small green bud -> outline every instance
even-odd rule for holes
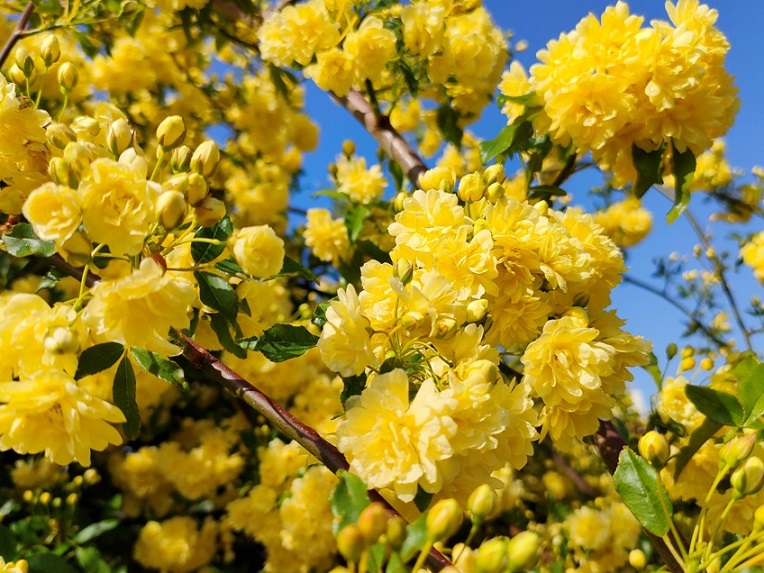
[[[471,173],[462,177],[459,182],[458,195],[461,200],[465,202],[475,202],[481,200],[485,191],[485,187],[481,175],[478,173]]]
[[[505,179],[505,172],[503,164],[495,164],[490,166],[485,169],[483,175],[483,180],[488,187],[494,183],[502,183]]]
[[[77,68],[70,62],[64,62],[59,68],[57,76],[61,91],[64,95],[71,93],[78,83],[79,76]]]
[[[495,537],[482,544],[477,551],[476,566],[476,573],[504,573],[507,569],[509,562],[509,558],[507,548],[507,537]]]
[[[670,361],[673,357],[677,355],[678,351],[678,348],[676,344],[672,342],[672,343],[668,344],[666,348],[666,353],[667,357]]]
[[[168,230],[173,229],[179,225],[184,221],[187,211],[187,203],[183,193],[173,190],[169,190],[161,193],[156,202],[155,207],[155,211],[158,218],[163,227]]]
[[[427,317],[421,313],[417,311],[409,311],[404,314],[401,318],[401,323],[406,330],[412,330],[419,327],[425,323]]]
[[[719,468],[727,467],[730,468],[736,468],[740,462],[744,460],[750,456],[756,442],[756,434],[752,433],[747,435],[735,437],[728,441],[721,447],[719,455]]]
[[[198,224],[204,227],[212,226],[225,216],[226,212],[226,205],[221,201],[212,197],[208,197],[198,205],[195,206],[194,215]]]
[[[51,506],[54,508],[59,508],[62,504],[62,500],[60,497],[56,497],[52,499]]]
[[[206,181],[202,175],[194,172],[188,174],[188,185],[187,196],[189,204],[193,206],[199,205],[203,201],[209,196],[209,188]]]
[[[18,46],[15,51],[14,60],[15,64],[20,68],[26,79],[30,79],[35,70],[34,60],[24,46]]]
[[[524,531],[509,540],[507,548],[509,557],[508,571],[513,572],[525,571],[533,567],[537,559],[540,546],[540,538],[535,532],[529,531]]]
[[[659,469],[665,466],[670,456],[670,448],[665,436],[656,431],[652,430],[641,437],[638,443],[638,448],[640,455],[644,458],[654,467]]]
[[[120,118],[113,122],[109,127],[106,138],[107,147],[115,157],[119,157],[125,150],[132,146],[134,136],[134,132],[126,119]]]
[[[393,200],[393,207],[396,212],[401,212],[404,208],[404,202],[409,196],[406,192],[398,192]]]
[[[68,126],[65,124],[56,122],[48,125],[46,129],[46,137],[49,143],[55,147],[62,150],[70,143],[76,141],[77,137],[74,131]]]
[[[383,533],[385,533],[389,516],[387,511],[381,503],[377,502],[373,502],[362,511],[358,519],[358,526],[366,541],[370,544],[376,542]]]
[[[48,171],[51,177],[55,183],[77,189],[79,181],[78,175],[70,169],[67,161],[61,157],[54,157],[50,159]]]
[[[505,190],[502,184],[498,182],[495,182],[488,186],[485,194],[490,203],[495,203],[505,195]]]
[[[485,521],[494,511],[498,504],[498,497],[494,489],[489,484],[483,484],[472,492],[468,499],[467,508],[471,515],[473,523],[479,524]]]
[[[482,321],[486,316],[488,308],[488,301],[484,299],[479,299],[470,301],[467,306],[467,322],[474,323]]]
[[[220,153],[217,144],[211,140],[207,140],[198,146],[194,152],[190,164],[192,169],[196,172],[205,177],[210,177],[215,171],[220,160]]]
[[[405,540],[407,531],[407,523],[400,517],[396,516],[391,518],[387,521],[385,534],[387,541],[387,543],[391,550],[396,552],[400,550]]]
[[[764,484],[764,461],[757,457],[748,457],[745,462],[734,471],[730,478],[730,482],[733,488],[733,497],[739,499],[756,493],[761,489]]]
[[[172,149],[180,145],[183,141],[185,137],[186,131],[183,119],[180,115],[173,115],[164,119],[157,128],[156,133],[157,140],[160,147],[166,150]]]
[[[445,316],[437,319],[429,335],[436,339],[447,340],[455,336],[458,330],[458,324],[455,319],[447,316]]]
[[[21,69],[16,64],[12,64],[8,71],[8,75],[9,79],[19,86],[23,86],[26,81],[26,77]]]
[[[429,511],[426,518],[426,524],[429,538],[434,541],[443,541],[447,539],[457,532],[463,520],[463,512],[456,499],[445,499],[436,503]]]
[[[59,60],[61,52],[58,38],[54,35],[49,35],[43,42],[41,46],[41,56],[46,67],[49,68]]]
[[[359,561],[362,554],[366,547],[366,543],[363,534],[358,526],[354,524],[350,524],[342,529],[337,536],[337,547],[341,555],[350,563],[355,563]]]
[[[396,263],[393,269],[393,276],[397,278],[405,285],[410,283],[413,277],[414,267],[408,260],[404,259],[399,259]]]
[[[351,140],[344,140],[342,144],[342,152],[347,158],[351,158],[355,154],[356,148],[355,143]]]
[[[173,149],[170,161],[170,165],[172,170],[175,174],[188,171],[190,169],[192,153],[190,148],[185,145]]]

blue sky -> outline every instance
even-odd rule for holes
[[[755,165],[764,165],[761,137],[764,130],[764,67],[756,60],[762,56],[761,24],[764,20],[764,0],[710,1],[706,4],[719,10],[718,26],[729,38],[731,45],[727,67],[736,78],[742,105],[735,124],[726,138],[729,162],[748,171]],[[581,18],[592,12],[598,15],[612,2],[588,0],[546,0],[535,2],[508,0],[484,0],[484,4],[502,29],[513,32],[514,40],[525,39],[529,48],[516,58],[527,67],[534,63],[536,52],[562,32],[571,30]],[[349,138],[357,142],[359,152],[373,161],[377,145],[348,114],[312,85],[307,84],[307,111],[321,124],[321,148],[306,158],[306,174],[302,181],[305,194],[296,201],[302,205],[309,203],[307,194],[327,186],[326,165],[339,153],[342,140]],[[621,285],[613,293],[613,305],[627,322],[628,329],[653,341],[659,357],[670,341],[681,343],[679,337],[683,329],[681,315],[665,302],[633,286]],[[630,252],[627,262],[635,276],[648,280],[654,268],[652,260],[673,250],[689,254],[695,241],[688,224],[681,220],[669,227],[663,218],[671,205],[653,189],[646,197],[646,204],[654,213],[655,228],[650,237],[641,245]],[[478,136],[487,139],[494,137],[505,121],[494,106],[490,106],[476,125],[471,128]],[[634,0],[628,3],[632,13],[645,16],[646,20],[667,18],[663,3],[655,0]],[[732,277],[733,289],[740,293],[744,303],[751,294],[759,292],[760,288],[745,267]],[[587,206],[586,191],[596,180],[584,177],[572,181],[567,189],[580,202]],[[695,197],[691,207],[704,223],[710,213],[700,197]],[[653,390],[649,377],[644,372],[636,372],[638,386],[646,396]],[[732,229],[722,229],[721,236]]]

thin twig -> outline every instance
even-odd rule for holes
[[[598,493],[570,464],[550,443],[546,442],[540,445],[546,449],[559,469],[573,484],[582,496],[590,500],[592,500],[598,497]]]
[[[30,18],[34,10],[34,4],[29,2],[20,17],[13,31],[0,52],[0,68],[4,65],[17,41],[21,38],[24,30],[28,24]]]

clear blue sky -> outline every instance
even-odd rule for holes
[[[719,10],[718,26],[728,37],[732,46],[728,58],[728,69],[736,78],[742,105],[735,124],[726,138],[729,162],[748,171],[755,165],[764,165],[764,153],[760,142],[764,127],[764,68],[758,59],[763,57],[761,24],[764,20],[764,0],[708,0],[707,4]],[[508,0],[484,0],[484,4],[501,28],[513,32],[514,40],[525,39],[529,48],[517,57],[526,67],[534,63],[536,52],[561,33],[573,29],[578,21],[590,12],[599,15],[611,2],[588,0],[546,0],[535,2]],[[305,159],[306,174],[303,180],[304,195],[297,202],[305,206],[310,192],[327,186],[326,166],[340,150],[342,139],[350,138],[357,142],[359,151],[373,161],[376,144],[346,113],[312,85],[306,84],[308,112],[321,124],[321,149]],[[622,285],[614,292],[613,303],[620,315],[628,320],[627,329],[653,340],[659,357],[668,342],[680,340],[682,316],[663,301],[633,286]],[[695,241],[688,225],[683,220],[667,227],[663,218],[670,205],[653,190],[646,197],[648,207],[655,213],[655,230],[645,242],[631,252],[627,261],[634,275],[648,280],[653,270],[653,257],[674,250],[689,254]],[[485,139],[492,138],[506,121],[491,105],[479,123],[471,129]],[[646,20],[667,19],[663,2],[652,0],[632,0],[629,4],[632,13],[645,16]],[[746,296],[761,290],[744,267],[733,279],[738,290]],[[573,180],[568,189],[578,201],[587,204],[585,196],[592,179]],[[639,387],[648,395],[653,390],[646,373],[636,372]],[[697,196],[690,206],[704,222],[708,213]]]

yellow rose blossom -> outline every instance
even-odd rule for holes
[[[740,252],[743,262],[747,265],[752,268],[755,276],[760,283],[764,283],[764,232],[760,232],[750,237],[752,238],[741,247]]]
[[[123,493],[122,509],[129,517],[138,517],[146,507],[154,516],[163,516],[170,510],[174,501],[172,495],[174,488],[159,469],[158,451],[156,446],[148,446],[122,455],[118,453],[110,457],[109,464],[109,471],[115,484]]]
[[[189,309],[196,299],[196,294],[190,283],[178,279],[163,271],[159,264],[149,258],[142,261],[140,267],[130,275],[113,281],[104,280],[92,289],[93,297],[83,312],[82,320],[91,330],[96,341],[117,341],[127,345],[147,349],[167,356],[179,354],[180,349],[167,340],[171,328],[182,330],[190,325]]]
[[[175,573],[188,573],[197,570],[211,561],[217,549],[217,538],[218,526],[212,518],[206,518],[200,530],[195,519],[185,516],[177,516],[161,522],[150,521],[144,525],[139,534],[133,552],[135,560],[145,566]]]
[[[367,169],[365,158],[353,158],[349,159],[341,156],[336,163],[337,169],[336,178],[339,192],[347,194],[351,199],[360,203],[367,204],[373,200],[381,197],[387,185],[386,180],[379,165],[374,165]]]
[[[117,161],[106,158],[95,159],[84,174],[78,189],[82,199],[83,222],[88,235],[95,243],[105,243],[113,254],[137,255],[142,250],[144,242],[156,222],[155,202],[161,191],[160,185],[147,181],[147,166],[143,158],[135,157],[131,160]]]
[[[308,210],[305,230],[303,234],[306,246],[310,247],[315,256],[324,261],[336,264],[347,255],[349,248],[349,241],[348,232],[343,219],[332,219],[330,211],[324,209],[313,208]]]
[[[669,377],[664,380],[661,390],[658,395],[658,402],[657,411],[664,423],[673,421],[683,425],[687,430],[689,434],[703,423],[704,417],[695,407],[693,403],[688,399],[685,393],[685,388],[688,382],[683,376]]]
[[[26,560],[19,560],[15,562],[7,562],[0,556],[0,573],[28,573],[28,564]]]
[[[524,67],[517,61],[512,61],[508,71],[504,72],[499,86],[499,90],[503,95],[513,97],[519,97],[527,95],[533,91],[533,88]],[[507,116],[509,124],[522,114],[525,109],[525,105],[521,103],[516,103],[508,99],[501,110],[503,114]],[[528,102],[532,104],[538,102]]]
[[[63,471],[62,467],[45,457],[39,458],[29,458],[17,460],[10,472],[11,478],[15,487],[23,490],[30,489],[51,489],[57,484],[68,479],[67,473]]]
[[[74,232],[79,226],[82,220],[81,199],[75,190],[50,182],[34,190],[27,199],[22,210],[24,215],[32,225],[38,237],[54,241],[59,245],[63,244]]]
[[[440,49],[443,39],[446,10],[444,6],[440,6],[426,1],[419,1],[403,7],[401,14],[401,19],[403,26],[403,37],[405,47],[413,54],[425,57],[432,55]]]
[[[339,98],[347,95],[351,88],[355,79],[355,72],[353,59],[349,54],[337,47],[317,53],[316,58],[316,63],[308,66],[304,71],[305,76],[313,80],[320,89],[334,93]]]
[[[438,465],[454,455],[450,441],[456,431],[456,425],[449,416],[451,404],[439,395],[432,380],[427,380],[419,389],[413,401],[409,403],[409,382],[405,371],[397,369],[374,378],[360,396],[351,397],[347,402],[345,418],[337,429],[338,447],[349,459],[351,471],[363,479],[369,487],[392,489],[398,498],[405,502],[413,500],[419,487],[433,494],[442,488],[444,476]]]
[[[257,278],[265,278],[278,274],[282,268],[285,254],[283,241],[269,225],[246,227],[235,231],[228,240],[229,247],[234,257],[245,273]]]
[[[634,197],[629,197],[622,201],[611,205],[603,211],[597,212],[594,216],[595,222],[600,225],[605,233],[618,245],[622,247],[631,247],[642,241],[649,233],[652,227],[652,217],[649,211],[642,207],[640,200]]]
[[[90,465],[91,450],[103,451],[110,444],[120,444],[122,439],[119,433],[111,424],[126,422],[123,413],[114,405],[92,396],[83,391],[70,375],[58,370],[46,369],[16,381],[0,383],[0,450],[5,451],[12,449],[22,454],[43,452],[55,463],[63,466],[75,461],[84,466]]]
[[[354,62],[356,80],[359,84],[367,79],[374,83],[378,82],[388,62],[392,60],[396,54],[396,37],[394,32],[385,28],[382,20],[374,16],[367,16],[356,31],[349,32],[343,43],[343,49]]]
[[[727,162],[725,156],[726,146],[723,140],[716,139],[709,150],[697,157],[695,174],[690,189],[710,191],[725,187],[733,181],[734,175],[733,170]]]

